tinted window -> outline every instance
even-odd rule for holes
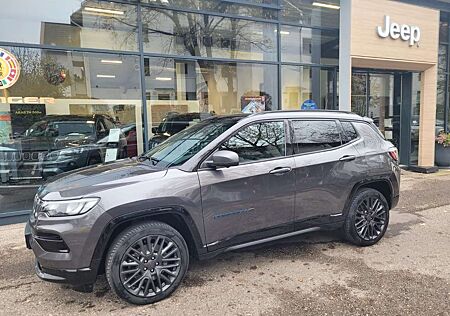
[[[284,122],[280,121],[276,122],[264,122],[251,125],[244,128],[222,145],[222,149],[230,150],[236,152],[239,156],[241,162],[254,161],[284,156],[286,152],[285,145],[285,135]]]
[[[77,134],[90,135],[94,133],[94,122],[73,122],[69,121],[67,122],[56,122],[49,125],[49,129],[55,129],[58,133],[59,136],[68,135],[72,134],[73,135]]]
[[[311,121],[302,120],[300,121],[293,121],[293,133],[294,137],[293,142],[297,153],[304,153],[337,147],[341,145],[341,139],[339,130],[336,122],[331,120],[327,121],[321,121],[317,120]]]
[[[343,130],[344,136],[345,136],[344,139],[345,142],[349,142],[357,138],[358,137],[357,133],[352,124],[353,123],[347,122],[341,122]]]
[[[163,169],[173,166],[179,166],[188,160],[225,131],[236,123],[241,118],[237,117],[236,118],[218,119],[213,119],[204,121],[190,127],[169,138],[143,155],[141,159],[145,158],[150,161],[153,166]]]
[[[379,147],[382,141],[381,135],[373,128],[368,124],[367,123],[359,122],[355,122],[354,125],[363,139],[364,146],[366,149],[375,150]]]

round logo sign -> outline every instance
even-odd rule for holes
[[[20,66],[18,61],[14,55],[7,51],[0,48],[0,89],[6,89],[14,85],[19,78],[20,70]]]
[[[304,110],[317,110],[318,108],[317,104],[313,101],[313,100],[309,99],[305,101],[304,102],[301,106],[301,109]]]

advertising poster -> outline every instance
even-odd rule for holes
[[[244,96],[242,97],[241,98],[241,108],[243,113],[258,113],[266,110],[266,97],[264,96]]]
[[[14,136],[22,134],[26,130],[34,123],[38,121],[46,116],[46,110],[44,104],[11,104],[10,107],[12,132]]]
[[[11,117],[9,112],[6,112],[0,111],[0,143],[7,143],[10,139],[10,135],[12,135],[11,122]]]

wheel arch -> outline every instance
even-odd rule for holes
[[[350,195],[349,195],[344,208],[345,216],[348,212],[348,208],[350,205],[352,197],[360,190],[364,188],[369,188],[374,189],[380,192],[385,198],[388,203],[389,209],[391,209],[393,205],[393,196],[394,192],[392,184],[389,179],[383,178],[377,178],[375,179],[365,180],[355,184],[351,191]]]
[[[135,212],[118,217],[109,222],[103,231],[101,237],[97,243],[91,263],[91,268],[99,274],[103,273],[106,254],[110,246],[117,236],[127,228],[137,223],[141,223],[147,221],[159,221],[167,224],[177,230],[184,238],[188,246],[188,250],[191,257],[200,258],[201,255],[206,252],[206,248],[204,247],[198,230],[194,222],[188,213],[181,207],[175,206]]]

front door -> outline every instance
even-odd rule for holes
[[[198,171],[201,188],[205,230],[208,245],[208,250],[212,250],[225,247],[229,245],[243,243],[253,239],[259,239],[292,231],[294,211],[294,159],[287,156],[286,147],[286,123],[282,120],[253,123],[243,128],[221,145],[220,149],[234,151],[239,155],[240,165],[228,168],[221,168],[216,170],[206,169]]]

